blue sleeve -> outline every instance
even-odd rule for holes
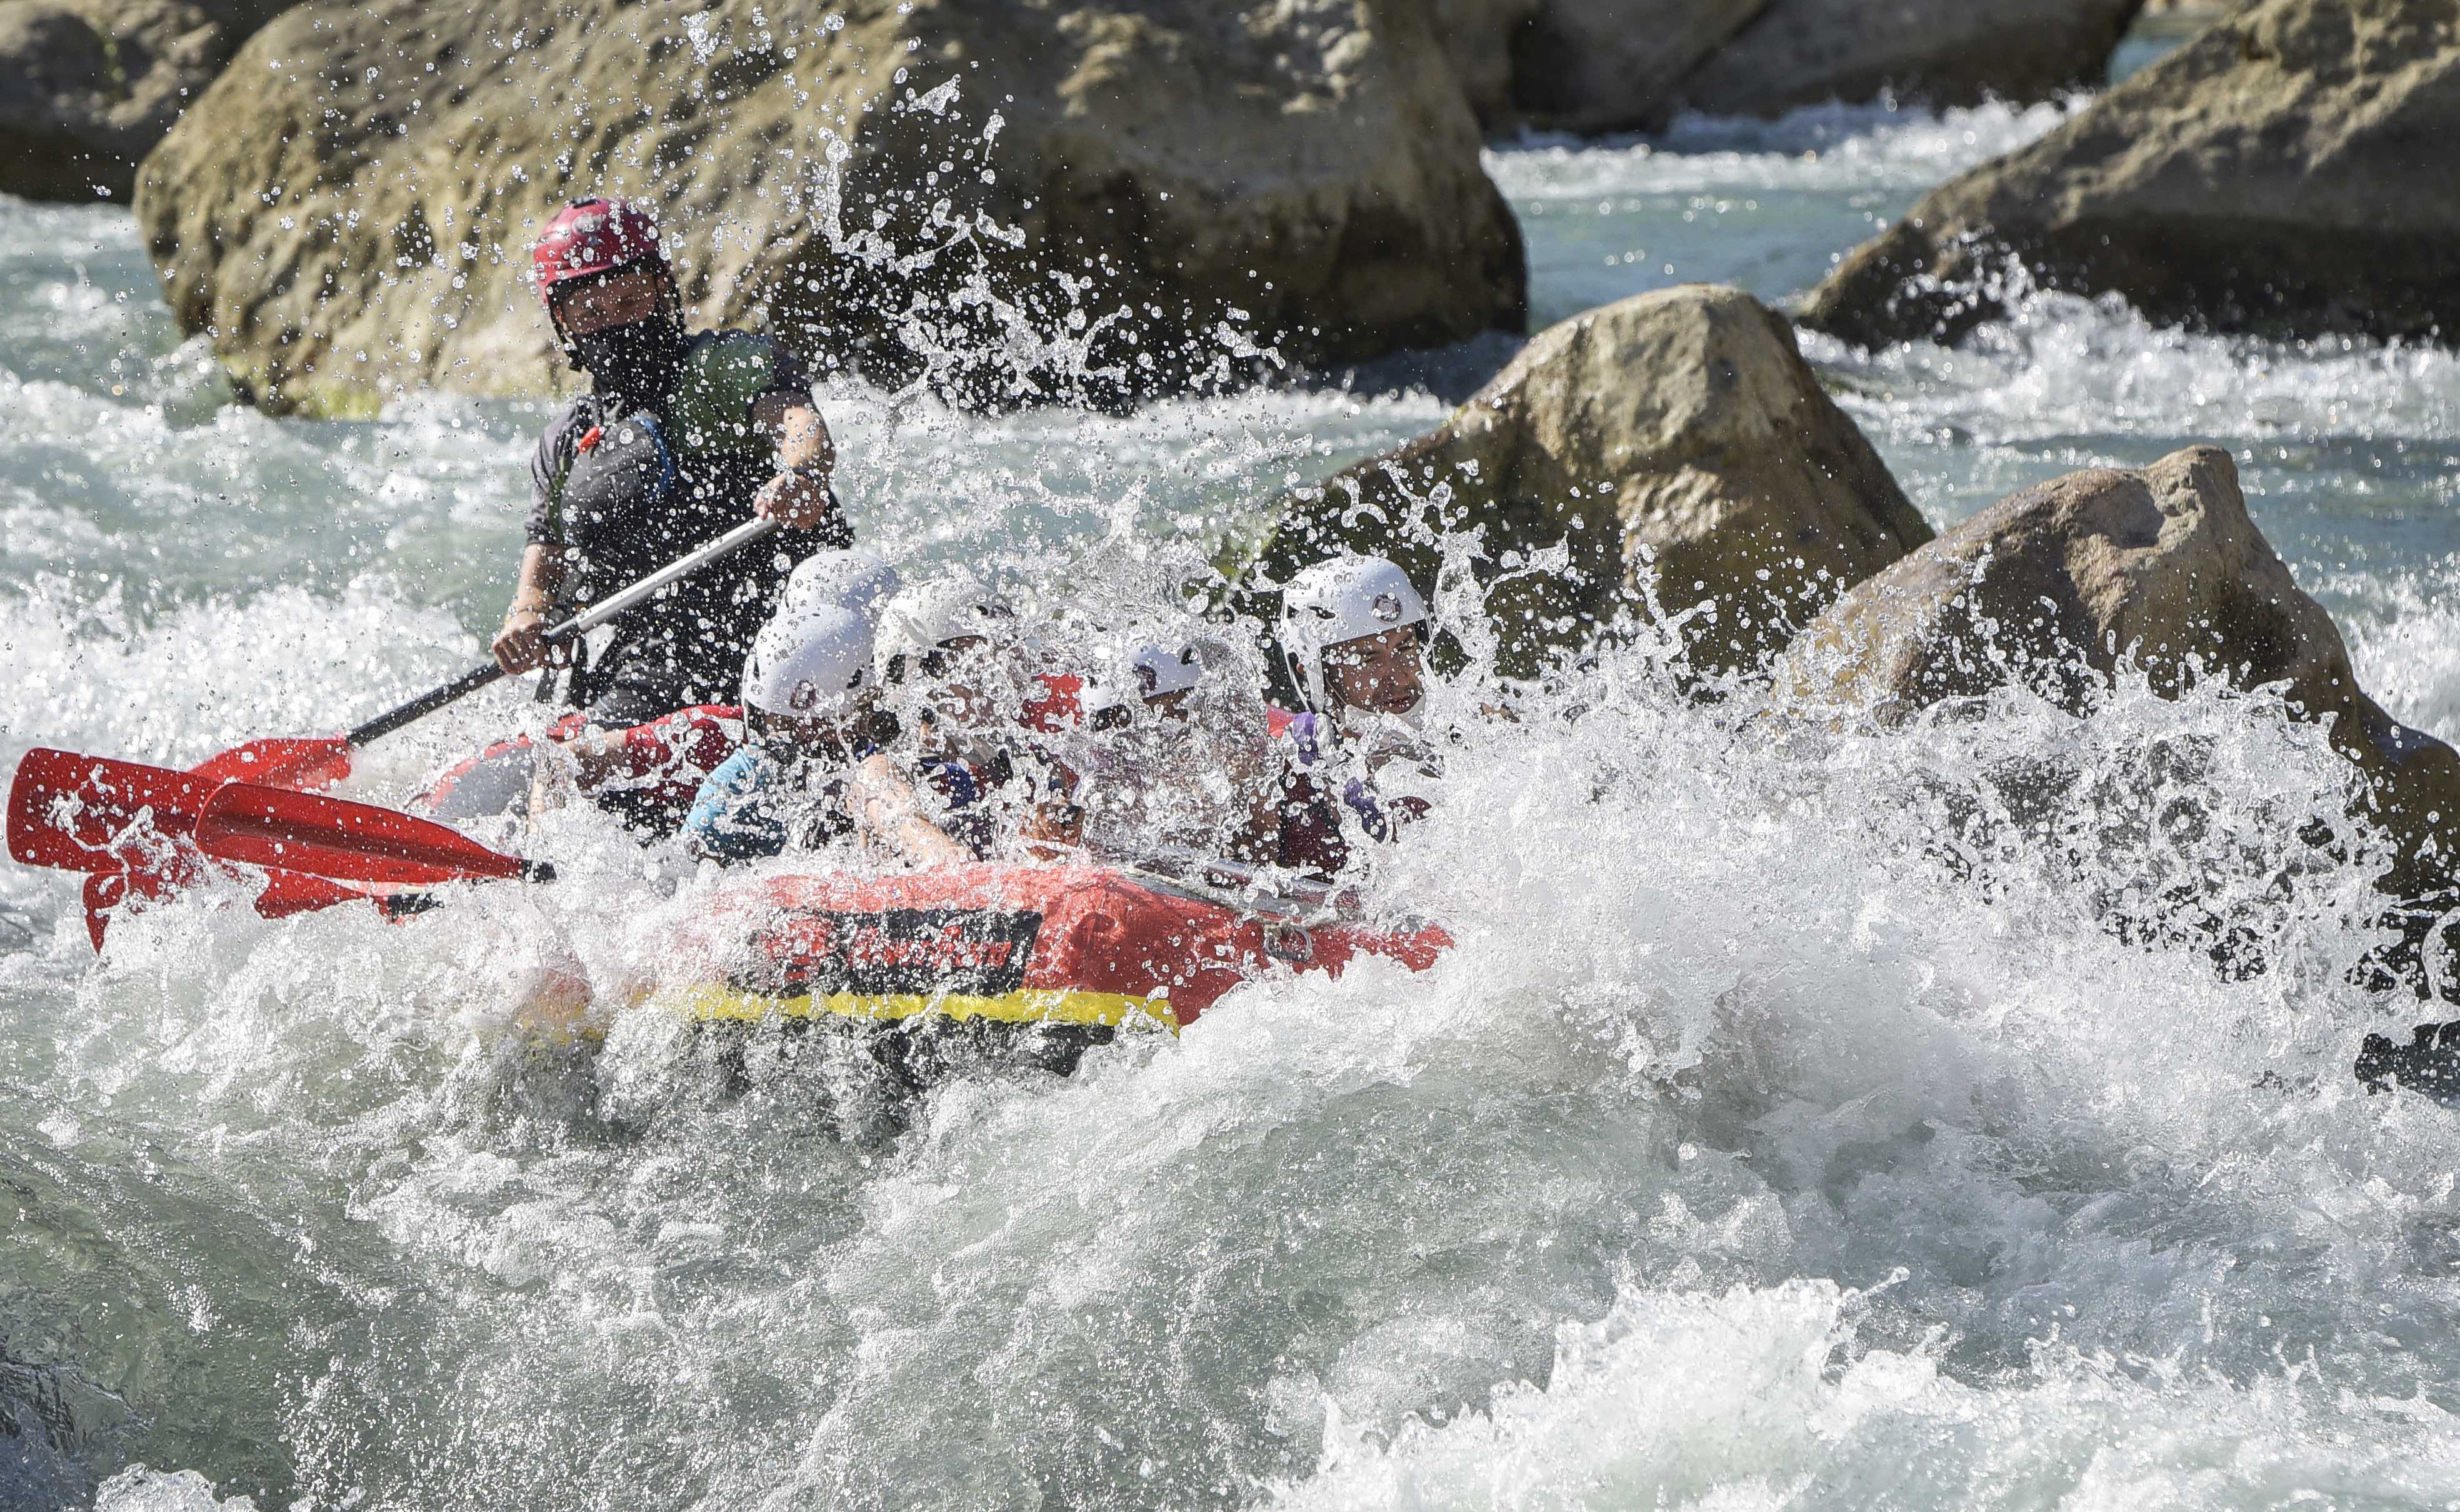
[[[785,850],[788,830],[769,793],[777,769],[754,748],[738,749],[706,778],[699,787],[682,832],[687,850],[695,856],[729,863],[776,855]]]

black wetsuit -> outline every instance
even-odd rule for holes
[[[752,518],[755,493],[775,473],[774,448],[752,425],[753,404],[773,393],[808,404],[809,381],[780,345],[741,331],[711,331],[691,336],[643,402],[627,404],[594,391],[574,401],[541,437],[533,463],[533,504],[525,526],[529,542],[564,548],[567,570],[561,597],[575,607],[611,594]],[[852,530],[838,511],[817,530],[792,530],[710,566],[614,620],[613,640],[573,689],[572,701],[601,724],[637,724],[688,705],[732,702],[751,640],[768,618],[791,567],[818,548],[852,545]]]

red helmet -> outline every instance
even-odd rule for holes
[[[550,303],[554,286],[565,281],[588,277],[644,261],[653,261],[660,270],[669,272],[656,226],[646,213],[626,201],[594,197],[573,202],[555,216],[533,246],[534,275],[542,300]]]

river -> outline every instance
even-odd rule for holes
[[[605,848],[558,889],[482,892],[402,928],[341,910],[277,923],[201,905],[136,915],[95,959],[69,878],[0,869],[0,1506],[205,1512],[244,1495],[264,1508],[1306,1507],[2392,1507],[2460,1502],[2460,1112],[2360,1093],[2346,1069],[2360,1036],[2421,1014],[2352,988],[2366,873],[2306,857],[2289,831],[2334,805],[2339,769],[2319,737],[2218,695],[2168,704],[2126,686],[2089,723],[2014,699],[1898,734],[1788,738],[1686,705],[1638,651],[1598,668],[1580,721],[1535,717],[1460,754],[1439,816],[1390,858],[1386,882],[1459,936],[1436,969],[1255,982],[1175,1040],[1133,1036],[1066,1079],[985,1067],[901,1106],[842,1061],[757,1050],[735,1078],[661,1012],[624,1015],[601,1045],[545,1040],[506,1021],[541,973],[653,971],[658,888]],[[0,761],[34,744],[186,762],[251,734],[330,729],[469,663],[501,605],[541,407],[428,396],[364,424],[275,420],[233,404],[200,348],[180,343],[124,211],[0,203]],[[2363,681],[2402,720],[2460,740],[2460,361],[2438,349],[2277,345],[2153,329],[2117,304],[2045,296],[1958,349],[1805,346],[1924,514],[1942,526],[2033,480],[2213,440],[2237,455],[2256,519],[2348,634]],[[1506,345],[1434,362],[1106,416],[971,417],[839,384],[823,389],[859,530],[902,560],[985,563],[1052,600],[1164,584],[1278,488],[1427,429]],[[1687,121],[1654,140],[1499,143],[1488,161],[1527,231],[1538,321],[1681,280],[1730,282],[1780,300],[1946,175],[2051,128],[2064,108],[1820,109],[1773,123]],[[2109,927],[2180,876],[2266,944],[2268,971],[2218,975],[2196,938]],[[508,693],[386,742],[363,788],[389,795],[527,709]],[[2055,769],[2085,801],[2048,821],[2016,811],[1993,774]]]

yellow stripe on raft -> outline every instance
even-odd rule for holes
[[[1138,1016],[1177,1032],[1168,1000],[1073,989],[1026,989],[996,996],[957,994],[924,995],[807,994],[795,997],[766,996],[719,985],[707,985],[681,992],[677,1001],[687,1017],[702,1021],[757,1021],[774,1014],[784,1018],[899,1020],[929,1013],[960,1020],[979,1018],[1001,1022],[1115,1026]]]

